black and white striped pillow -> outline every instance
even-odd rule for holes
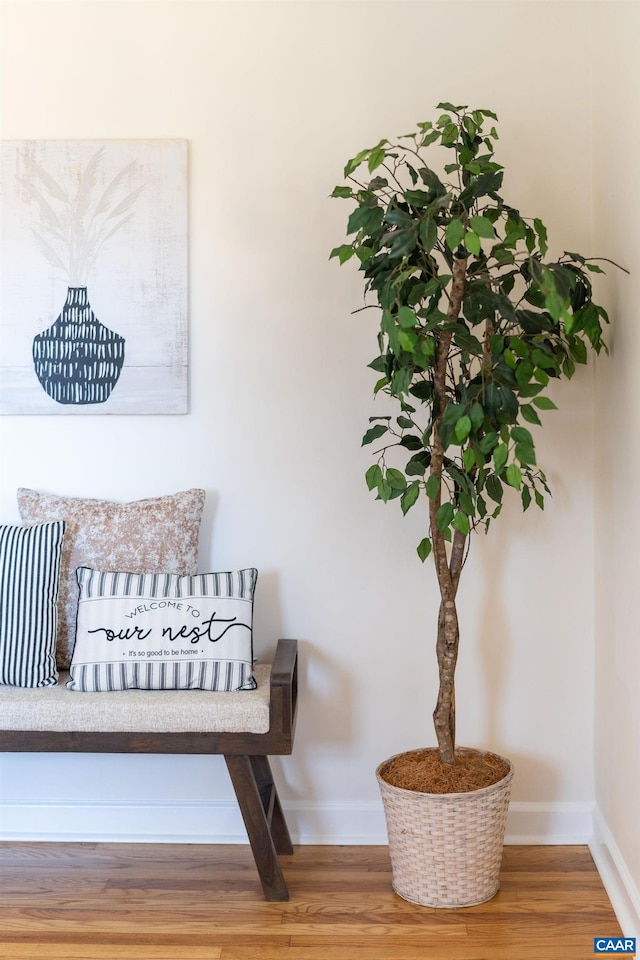
[[[57,624],[57,606],[60,576],[60,564],[65,525],[64,520],[27,526],[0,525],[0,684],[24,687],[41,687],[55,685],[58,679],[55,661],[55,648]]]
[[[254,689],[252,632],[253,602],[258,570],[253,568],[232,572],[181,576],[170,574],[139,574],[97,571],[81,566],[76,572],[80,590],[76,640],[67,686],[73,690],[97,692],[130,689],[198,689],[226,691]]]

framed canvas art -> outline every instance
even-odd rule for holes
[[[178,140],[74,141],[31,140],[1,142],[0,164],[0,414],[181,414],[187,412],[187,309],[188,305],[187,204],[187,141]]]

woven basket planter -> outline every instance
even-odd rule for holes
[[[468,793],[442,794],[422,793],[392,786],[381,778],[381,774],[394,757],[379,766],[376,772],[385,811],[393,876],[393,889],[402,899],[425,906],[454,908],[475,905],[491,899],[498,890],[504,837],[513,773],[513,769],[508,759],[509,772],[498,782],[488,787]]]

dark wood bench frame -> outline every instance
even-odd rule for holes
[[[297,640],[282,639],[278,642],[271,670],[270,687],[270,728],[266,734],[243,733],[165,732],[154,733],[73,731],[69,732],[0,730],[0,752],[56,752],[194,754],[224,755],[236,796],[243,818],[266,900],[271,901],[287,901],[289,897],[277,854],[292,854],[293,847],[270,767],[269,756],[292,754],[297,707]]]

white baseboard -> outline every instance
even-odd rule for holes
[[[233,800],[206,802],[80,802],[70,801],[40,802],[14,800],[0,805],[0,840],[7,841],[246,843],[247,839],[239,809]],[[387,843],[386,827],[381,802],[333,802],[296,801],[283,804],[294,844],[355,845],[383,845]],[[515,802],[510,805],[505,842],[509,844],[587,844],[593,834],[592,803],[531,803]]]
[[[561,802],[554,803],[532,802],[511,802],[509,809],[505,839],[505,843],[511,845],[521,844],[542,845],[572,845],[587,844],[593,832],[593,803]]]
[[[624,936],[640,936],[640,892],[627,866],[624,858],[600,810],[595,808],[593,819],[594,830],[589,846],[595,863],[602,879],[603,883],[619,922]]]

